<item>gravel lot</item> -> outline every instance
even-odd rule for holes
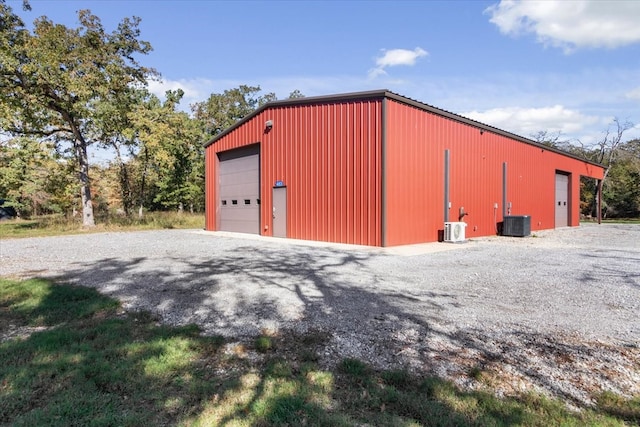
[[[591,403],[593,394],[606,389],[627,395],[640,394],[640,225],[587,225],[537,233],[529,238],[496,237],[475,239],[462,244],[437,243],[385,249],[284,240],[190,230],[173,230],[0,240],[0,277],[44,277],[93,287],[122,301],[126,310],[150,310],[170,324],[198,323],[207,334],[222,334],[235,343],[246,341],[266,330],[277,333],[327,332],[330,338],[320,351],[320,362],[328,367],[345,357],[357,357],[381,368],[401,367],[433,373],[457,382],[461,387],[476,388],[489,381],[500,394],[535,390],[559,396],[578,406]],[[469,373],[481,371],[484,381]]]

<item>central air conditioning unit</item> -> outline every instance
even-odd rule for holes
[[[506,236],[525,237],[531,235],[531,217],[526,215],[522,216],[505,216],[503,222],[503,228],[502,235]]]
[[[444,242],[465,242],[465,229],[467,225],[465,222],[444,222]]]

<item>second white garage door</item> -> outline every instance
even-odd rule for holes
[[[555,184],[556,203],[555,208],[555,228],[564,227],[568,226],[569,206],[569,176],[561,173],[556,173]]]

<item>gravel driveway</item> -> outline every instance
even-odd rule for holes
[[[321,351],[321,363],[329,366],[344,357],[357,357],[380,368],[401,367],[434,373],[469,388],[482,386],[470,372],[482,371],[502,393],[536,390],[562,397],[579,405],[591,402],[593,394],[606,389],[627,395],[640,393],[640,225],[587,225],[537,233],[529,238],[497,237],[474,239],[463,244],[438,243],[386,249],[313,243],[190,230],[173,230],[0,240],[0,277],[47,277],[93,287],[122,301],[127,310],[150,310],[170,324],[198,323],[207,334],[220,334],[240,343],[266,330],[282,333],[317,331],[328,332],[330,339]]]

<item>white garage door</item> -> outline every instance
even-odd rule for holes
[[[259,234],[259,210],[260,206],[259,185],[259,146],[255,146],[219,153],[219,194],[220,230],[227,231]]]
[[[555,228],[568,226],[569,204],[569,176],[557,173],[555,180],[556,184],[555,192],[556,196],[555,215]]]

